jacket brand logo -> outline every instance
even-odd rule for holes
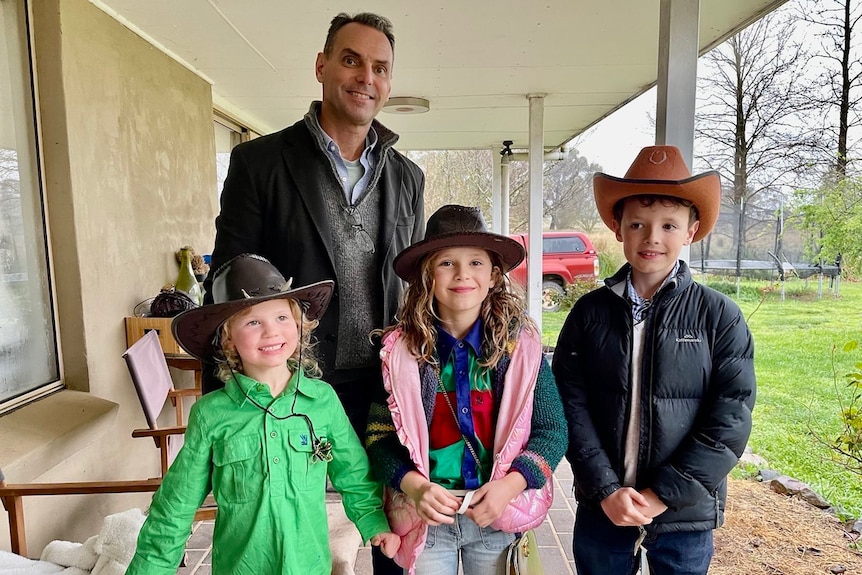
[[[681,337],[677,337],[676,340],[677,343],[700,343],[702,342],[701,338],[695,336],[691,334],[685,334]]]
[[[307,446],[308,444],[308,436],[305,434],[300,434],[300,442],[302,446]]]

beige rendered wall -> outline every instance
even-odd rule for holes
[[[34,25],[50,239],[65,384],[70,389],[0,418],[4,447],[0,445],[0,462],[10,483],[107,479],[140,479],[158,476],[158,454],[151,440],[130,438],[132,429],[146,426],[122,356],[126,346],[123,317],[130,315],[135,304],[158,293],[160,286],[174,280],[178,269],[172,253],[182,245],[192,245],[202,254],[212,250],[217,207],[211,89],[208,83],[84,0],[42,0],[33,3]],[[104,515],[133,507],[146,507],[151,495],[44,497],[25,502],[29,555],[37,555],[51,539],[82,541],[97,532]],[[0,517],[0,549],[9,549],[6,516]],[[48,439],[30,442],[36,420]],[[190,374],[179,373],[179,381],[190,384]],[[18,450],[6,449],[15,442]]]

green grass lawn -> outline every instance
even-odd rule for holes
[[[767,281],[745,283],[738,302],[749,323],[755,342],[755,365],[758,387],[753,430],[750,442],[753,451],[767,460],[770,468],[804,481],[818,493],[853,517],[862,517],[862,478],[832,461],[832,452],[818,437],[830,442],[840,430],[838,393],[847,400],[850,396],[845,375],[853,370],[854,363],[862,360],[862,350],[846,353],[841,350],[846,341],[862,339],[862,283],[843,281],[840,286],[840,296],[835,298],[824,282],[823,297],[818,300],[816,279],[806,285],[799,279],[786,282],[786,300],[782,302],[776,288],[760,303],[757,289],[770,286]],[[567,312],[543,314],[543,342],[554,345]],[[833,370],[833,346],[837,348]]]

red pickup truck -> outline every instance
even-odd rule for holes
[[[565,286],[579,280],[597,281],[599,273],[598,255],[590,239],[583,232],[567,231],[550,231],[543,233],[542,298],[543,311],[557,311],[559,307],[559,298],[564,294]],[[525,259],[520,265],[511,270],[509,274],[512,279],[525,287],[527,272],[527,260]],[[529,236],[525,234],[514,234],[509,236],[518,241],[529,251]]]

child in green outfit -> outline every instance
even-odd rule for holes
[[[214,303],[185,312],[174,319],[172,329],[180,346],[197,358],[215,356],[225,388],[201,397],[191,409],[184,445],[156,493],[127,574],[175,574],[189,535],[194,513],[211,490],[218,506],[213,538],[212,569],[213,574],[275,574],[330,575],[331,567],[324,491],[327,477],[342,495],[345,511],[364,537],[390,557],[398,551],[401,539],[391,532],[382,508],[381,486],[371,478],[368,459],[332,387],[317,378],[320,372],[311,350],[311,332],[330,300],[333,284],[330,280],[291,290],[278,270],[262,257],[245,254],[226,262],[213,276]]]

